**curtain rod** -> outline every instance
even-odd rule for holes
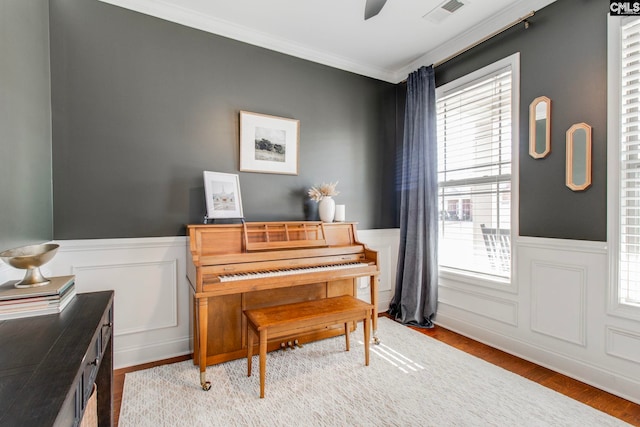
[[[488,40],[501,33],[526,20],[534,15],[536,11],[531,11],[526,15],[519,18],[507,25],[483,38],[476,42],[437,62],[433,64],[434,68],[447,62],[450,60]],[[525,22],[525,28],[528,28],[528,22]],[[406,83],[406,79],[402,81]]]
[[[478,41],[464,48],[444,59],[433,64],[434,68],[445,63],[463,53],[490,39],[499,34],[526,20],[534,15],[536,11],[531,11],[530,13],[517,19],[511,23],[494,32]],[[525,29],[528,28],[528,21],[525,24]]]

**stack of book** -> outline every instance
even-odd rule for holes
[[[73,299],[76,294],[75,281],[75,276],[70,276],[50,277],[50,283],[46,285],[28,288],[17,288],[14,286],[17,281],[8,281],[0,286],[0,320],[4,320],[34,316],[60,313]]]

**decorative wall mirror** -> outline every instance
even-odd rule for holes
[[[566,184],[572,191],[582,191],[588,188],[591,184],[592,146],[592,135],[591,126],[585,123],[579,123],[570,127],[566,134]]]
[[[551,117],[551,100],[545,96],[540,96],[532,101],[529,108],[530,122],[530,130],[529,153],[533,158],[538,159],[546,157],[551,152],[551,125],[550,121]]]

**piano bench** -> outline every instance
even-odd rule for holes
[[[267,340],[272,339],[286,337],[316,329],[340,324],[344,324],[346,344],[346,350],[349,351],[349,323],[363,321],[364,325],[365,359],[365,365],[369,366],[369,345],[373,306],[352,296],[335,297],[282,305],[247,310],[243,311],[247,319],[247,352],[248,375],[251,377],[254,335],[259,338],[260,390],[260,398],[264,398],[266,369]]]

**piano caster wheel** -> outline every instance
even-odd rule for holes
[[[296,347],[301,348],[303,347],[302,343],[301,345],[297,339],[294,342],[294,346],[298,346]]]
[[[379,345],[381,341],[380,340],[377,336],[374,336],[372,340],[374,345]]]
[[[211,385],[210,381],[207,381],[206,378],[206,372],[201,372],[200,374],[200,378],[201,386],[204,391],[206,391],[210,390],[211,386]]]

